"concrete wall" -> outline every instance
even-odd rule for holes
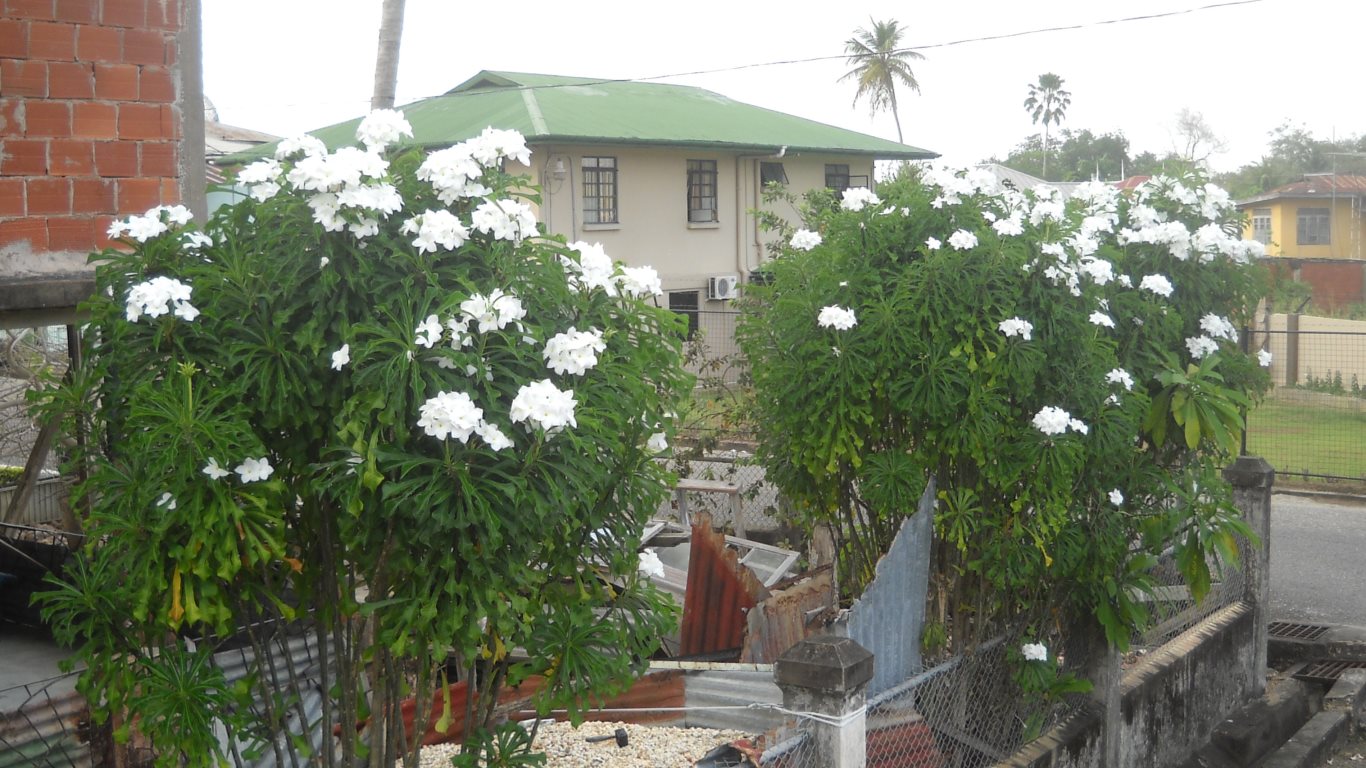
[[[1283,386],[1293,383],[1304,384],[1311,373],[1317,380],[1340,372],[1344,387],[1350,389],[1351,378],[1355,375],[1362,386],[1366,386],[1366,321],[1359,321],[1304,315],[1298,317],[1299,334],[1286,334],[1290,319],[1285,313],[1271,314],[1267,327],[1271,332],[1263,337],[1254,335],[1254,348],[1260,348],[1265,338],[1273,357],[1270,373],[1274,385]],[[1295,355],[1291,354],[1289,347],[1293,343],[1297,345]]]
[[[1258,693],[1256,677],[1263,672],[1256,668],[1254,612],[1248,603],[1236,603],[1221,610],[1138,662],[1122,676],[1119,765],[1105,766],[1101,714],[1098,707],[1082,711],[1001,764],[1015,768],[1139,768],[1179,764],[1208,740],[1216,725]]]

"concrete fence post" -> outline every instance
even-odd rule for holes
[[[817,718],[805,718],[809,742],[813,747],[808,764],[825,768],[864,768],[866,764],[865,708],[865,689],[873,674],[873,655],[852,639],[827,635],[808,638],[796,644],[780,656],[774,667],[774,680],[783,693],[784,707],[788,710],[813,713]]]
[[[1232,487],[1234,502],[1256,538],[1255,542],[1240,537],[1239,548],[1243,578],[1243,600],[1253,608],[1255,659],[1249,672],[1252,695],[1261,695],[1265,688],[1265,673],[1268,661],[1267,656],[1270,586],[1270,543],[1271,497],[1275,474],[1274,470],[1262,457],[1240,456],[1232,465],[1224,469],[1223,474]]]

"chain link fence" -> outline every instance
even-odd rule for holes
[[[0,768],[63,768],[92,764],[91,728],[88,705],[74,687],[77,672],[0,689]]]

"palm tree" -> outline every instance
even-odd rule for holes
[[[857,83],[854,105],[866,95],[873,115],[882,110],[888,110],[893,114],[900,144],[904,142],[897,106],[896,89],[899,83],[918,93],[920,88],[909,63],[914,60],[921,60],[925,57],[916,51],[899,48],[903,30],[895,20],[879,22],[870,18],[871,29],[858,28],[854,36],[845,42],[845,50],[851,70],[839,80],[854,79]]]
[[[399,54],[405,7],[405,0],[382,0],[381,24],[379,34],[371,109],[387,109],[394,107]]]
[[[1049,124],[1058,124],[1064,116],[1067,109],[1070,105],[1070,93],[1062,88],[1063,78],[1053,73],[1045,73],[1039,76],[1037,83],[1029,84],[1029,96],[1024,102],[1024,107],[1030,114],[1034,123],[1043,123],[1043,174],[1047,179],[1047,164],[1049,148]]]

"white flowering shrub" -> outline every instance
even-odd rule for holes
[[[636,550],[644,522],[667,494],[668,476],[656,461],[691,379],[682,371],[678,319],[656,305],[659,277],[649,267],[623,268],[593,244],[567,244],[541,235],[525,181],[502,172],[503,161],[529,162],[521,136],[491,129],[473,140],[429,154],[390,146],[412,131],[390,111],[362,122],[358,146],[329,151],[310,136],[280,143],[274,156],[241,169],[251,199],[220,211],[199,230],[178,209],[158,209],[113,227],[129,248],[101,253],[83,371],[48,406],[73,412],[90,448],[76,459],[87,471],[89,547],[45,604],[61,638],[79,644],[83,686],[99,718],[130,711],[168,764],[213,764],[221,757],[211,718],[186,710],[202,703],[240,738],[268,739],[292,727],[281,709],[260,723],[202,662],[220,640],[235,636],[257,644],[273,622],[304,622],[325,637],[333,657],[328,710],[334,722],[372,721],[361,737],[344,725],[339,765],[378,749],[384,766],[406,748],[394,731],[401,696],[429,700],[449,660],[457,663],[483,696],[468,735],[493,722],[497,686],[540,674],[539,710],[567,708],[575,719],[590,698],[617,691],[637,673],[672,625],[673,603],[643,579]],[[137,709],[163,673],[178,631],[204,638],[187,663],[205,696],[165,710]]]
[[[1261,246],[1241,240],[1237,214],[1222,191],[1193,178],[1157,178],[1126,195],[1104,184],[1087,184],[1067,200],[1050,187],[1027,194],[1000,187],[988,173],[974,171],[898,179],[873,193],[809,196],[800,231],[769,217],[779,234],[767,286],[752,286],[738,335],[752,369],[761,461],[807,522],[830,525],[839,545],[841,588],[846,598],[858,596],[906,515],[911,514],[930,474],[940,489],[935,528],[940,542],[930,614],[948,622],[931,633],[962,649],[998,630],[1003,620],[1037,633],[1063,612],[1103,631],[1119,647],[1147,617],[1138,595],[1151,585],[1148,566],[1170,546],[1196,597],[1210,588],[1207,552],[1233,555],[1233,534],[1244,531],[1219,472],[1235,448],[1243,408],[1268,384],[1256,359],[1238,350],[1236,329],[1260,294],[1261,278],[1251,263]]]

